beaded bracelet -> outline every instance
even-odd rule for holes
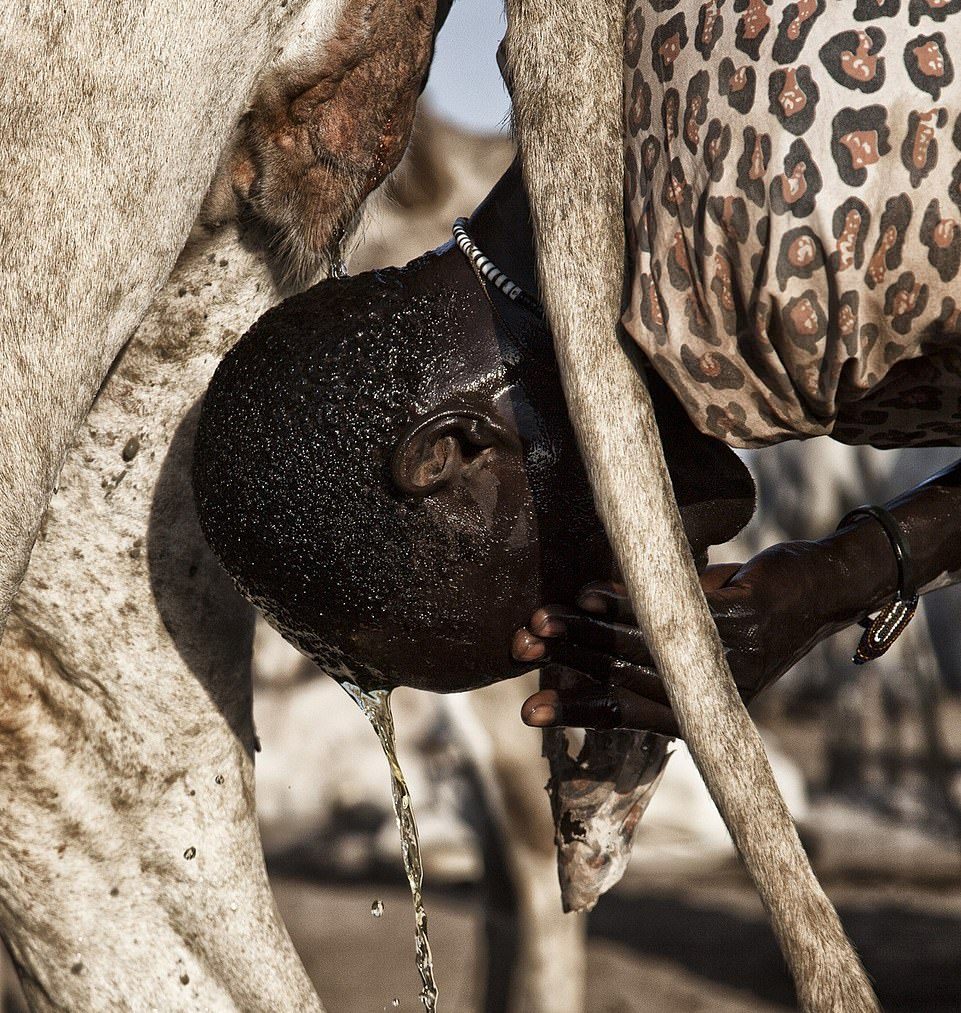
[[[914,617],[918,604],[918,591],[909,550],[899,524],[892,514],[882,507],[871,505],[863,505],[845,515],[838,525],[837,530],[843,528],[853,519],[861,515],[871,517],[881,525],[890,543],[896,558],[898,574],[898,585],[896,598],[873,618],[866,618],[860,623],[865,629],[852,660],[854,664],[860,665],[876,659],[885,654]]]

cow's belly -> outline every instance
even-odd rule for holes
[[[705,0],[637,0],[629,10],[625,57],[627,148],[626,202],[634,281],[624,323],[703,430],[740,446],[756,446],[794,437],[831,433],[848,441],[894,445],[961,443],[961,149],[961,0]]]

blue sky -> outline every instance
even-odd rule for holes
[[[505,29],[503,5],[495,0],[455,0],[450,15],[439,37],[434,61],[424,98],[430,109],[464,128],[477,132],[503,131],[511,105],[496,65],[496,50]]]

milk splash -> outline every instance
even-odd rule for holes
[[[438,991],[434,975],[433,961],[428,934],[428,923],[422,895],[423,871],[417,829],[407,785],[396,754],[394,723],[390,707],[390,690],[363,691],[355,685],[345,681],[340,684],[361,709],[372,725],[382,746],[390,768],[393,805],[401,840],[401,852],[412,896],[415,918],[415,942],[416,964],[423,986],[420,997],[427,1013],[436,1013]]]

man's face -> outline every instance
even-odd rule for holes
[[[572,604],[583,585],[615,576],[615,566],[573,432],[549,336],[521,315],[504,313],[492,333],[471,331],[468,342],[434,373],[434,403],[401,431],[391,453],[394,490],[407,504],[417,503],[425,518],[415,545],[410,545],[411,583],[378,621],[355,628],[357,651],[390,682],[443,692],[466,690],[514,676],[536,666],[514,662],[509,649],[513,635],[542,604]],[[652,392],[683,520],[695,558],[703,565],[708,547],[732,538],[753,513],[753,486],[745,468],[729,449],[696,431],[681,408],[660,382],[652,377]]]
[[[541,603],[571,601],[583,583],[612,576],[611,555],[575,442],[549,341],[544,333],[507,333],[475,332],[433,377],[435,403],[403,428],[392,450],[392,481],[400,501],[423,514],[416,545],[410,545],[410,584],[376,621],[354,628],[356,650],[390,682],[447,692],[469,689],[516,675],[531,668],[511,660],[511,636]]]

